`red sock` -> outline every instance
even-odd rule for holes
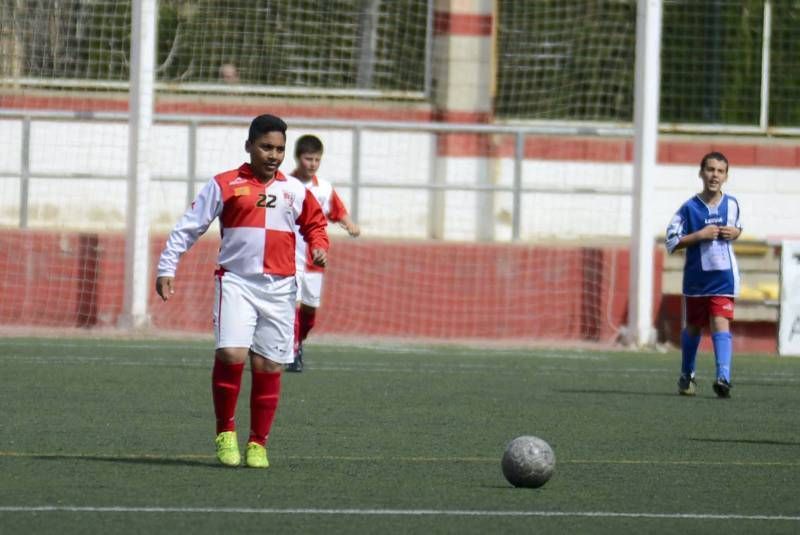
[[[304,341],[315,324],[315,319],[316,309],[311,309],[300,307],[298,314],[299,331],[298,335],[300,342]]]
[[[235,430],[234,416],[244,367],[244,363],[236,364],[227,364],[215,358],[212,376],[212,391],[216,420],[216,433]]]
[[[300,312],[301,308],[297,308],[296,311],[294,326],[294,348],[296,352],[301,339],[300,338],[300,323],[301,321],[300,316]]]
[[[266,442],[277,410],[281,386],[281,372],[260,372],[253,370],[252,375],[252,384],[250,404],[251,412],[251,428],[248,442],[255,442],[263,446]]]

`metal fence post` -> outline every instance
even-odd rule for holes
[[[759,123],[760,129],[765,133],[769,127],[769,110],[770,88],[769,84],[770,74],[770,54],[772,27],[771,19],[772,15],[771,0],[765,0],[763,16],[762,57],[762,62],[760,104],[760,116]]]
[[[522,131],[518,131],[515,135],[515,156],[514,163],[512,213],[512,240],[517,242],[520,238],[521,216],[521,209],[522,167],[524,160],[524,143],[525,135]]]
[[[190,206],[194,199],[195,195],[196,171],[197,149],[197,122],[191,121],[188,125],[188,146],[187,150],[188,164],[187,168],[188,178],[186,196],[186,206]]]
[[[352,131],[352,150],[351,173],[351,215],[353,220],[359,222],[359,199],[361,175],[361,167],[360,163],[361,157],[361,126],[355,126]]]
[[[30,164],[31,120],[29,116],[23,117],[22,128],[21,153],[20,180],[20,198],[19,221],[19,227],[25,229],[28,225],[29,196],[30,180]]]

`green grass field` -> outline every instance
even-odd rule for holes
[[[708,353],[699,355],[698,397],[688,399],[675,394],[679,354],[551,350],[498,350],[380,345],[365,347],[307,345],[307,372],[284,375],[282,400],[269,444],[271,466],[267,471],[218,467],[213,456],[213,411],[210,394],[211,342],[0,339],[0,482],[0,530],[4,533],[240,533],[244,531],[322,533],[679,533],[800,533],[800,359],[735,355],[732,400],[717,400],[710,389],[714,361]],[[506,442],[524,433],[540,436],[551,444],[558,460],[555,476],[541,489],[516,489],[505,482],[499,464]],[[247,439],[249,379],[246,375],[238,411],[240,443]]]

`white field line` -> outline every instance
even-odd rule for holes
[[[315,362],[308,366],[311,369],[331,372],[445,374],[484,373],[488,370],[495,374],[520,374],[520,369],[501,370],[495,363],[466,363],[456,364],[431,361],[421,364],[380,363],[365,361],[322,363]],[[141,359],[131,360],[108,356],[95,356],[63,354],[45,355],[11,354],[0,356],[0,362],[4,361],[73,365],[100,364],[127,367],[169,367],[173,366],[194,367],[209,367],[212,359],[210,350],[207,355],[189,358],[183,357],[154,357],[145,353]],[[530,371],[540,376],[584,374],[588,371],[597,376],[608,376],[623,377],[647,375],[670,374],[674,372],[674,367],[657,367],[639,368],[635,367],[582,369],[571,366],[556,366],[551,363],[541,364],[531,362]],[[791,372],[748,372],[736,374],[736,381],[752,381],[771,382],[776,384],[787,383],[800,383],[800,376]]]
[[[517,375],[521,372],[520,368],[503,370],[495,364],[460,364],[429,362],[422,364],[411,364],[407,365],[364,361],[313,364],[308,365],[309,369],[328,372],[384,373],[443,374],[463,374],[491,372],[496,375]],[[15,354],[0,356],[0,360],[41,364],[79,365],[96,364],[125,367],[168,367],[205,368],[209,367],[212,359],[210,352],[208,357],[187,358],[154,357],[144,354],[140,360],[130,360],[107,356],[65,355],[37,355]],[[674,373],[674,367],[643,368],[627,367],[625,368],[595,368],[590,370],[593,375],[599,377],[624,377],[651,376]],[[749,372],[736,374],[736,382],[758,381],[777,385],[800,383],[800,376],[793,373],[772,372],[768,373]],[[530,371],[538,376],[551,376],[585,374],[589,370],[570,367],[555,366],[549,363],[545,365],[531,363]]]
[[[68,354],[57,352],[53,354],[35,355],[14,352],[0,355],[0,362],[7,361],[38,363],[83,365],[88,364],[103,364],[115,366],[164,366],[209,367],[212,359],[212,350],[197,356],[185,357],[170,357],[152,356],[158,346],[139,344],[122,344],[108,347],[125,347],[145,350],[141,359],[121,359],[117,357],[102,355]],[[401,363],[360,361],[328,363],[312,363],[311,368],[322,371],[340,372],[385,373],[440,373],[460,374],[490,370],[494,373],[505,374],[518,374],[520,369],[501,371],[493,360],[502,356],[495,355],[478,363],[441,363],[431,360],[423,364],[413,364],[405,365]],[[531,356],[530,369],[539,376],[587,373],[588,369],[575,367],[574,360],[609,360],[603,356],[547,354],[543,355],[536,353]],[[590,373],[600,376],[619,376],[656,375],[662,373],[674,373],[674,367],[646,367],[629,366],[622,368],[612,368],[600,367],[590,369]],[[778,384],[785,383],[793,384],[800,383],[800,376],[792,370],[784,372],[759,372],[755,371],[735,374],[738,381],[760,381]],[[553,363],[559,360],[574,361],[562,366]],[[0,347],[16,345],[12,343],[6,344],[0,339]],[[73,345],[68,343],[61,346],[52,346],[62,349]],[[547,363],[537,363],[536,359],[548,359]]]
[[[477,517],[577,517],[610,518],[663,519],[758,521],[781,521],[800,522],[800,516],[790,515],[761,515],[694,513],[669,513],[594,511],[520,511],[409,509],[357,509],[283,508],[171,507],[135,507],[117,506],[103,507],[81,506],[0,506],[0,513],[35,513],[58,512],[93,513],[140,513],[163,514],[249,514],[372,516],[416,516]]]
[[[686,460],[608,459],[559,459],[558,464],[631,465],[694,466],[723,466],[800,468],[800,460],[787,462],[775,461],[738,461],[734,460],[718,461]],[[0,458],[36,458],[106,460],[168,460],[172,461],[189,460],[204,460],[215,461],[216,456],[208,454],[181,454],[172,456],[159,454],[125,454],[47,453],[0,451]],[[488,457],[424,456],[391,457],[377,456],[350,456],[318,455],[312,456],[286,455],[285,460],[297,460],[355,462],[429,463],[477,463],[494,464],[499,463],[497,459]]]
[[[536,357],[576,360],[608,360],[610,356],[599,350],[584,350],[580,349],[555,351],[538,348],[501,348],[487,347],[467,348],[444,344],[435,346],[393,344],[386,343],[382,344],[353,344],[319,345],[330,353],[347,353],[353,350],[367,350],[387,354],[437,354],[443,351],[450,355],[463,356],[485,355],[485,358],[503,358],[507,356],[517,356],[521,353],[535,353]],[[103,340],[92,343],[89,347],[96,348],[123,349],[157,349],[162,348],[195,350],[201,348],[212,348],[213,339],[185,344],[171,342],[161,343],[157,341],[146,342]],[[88,348],[89,344],[62,340],[40,339],[35,342],[37,347],[48,348]],[[34,342],[28,340],[4,339],[0,338],[0,347],[31,347]]]
[[[109,356],[92,356],[62,353],[50,355],[10,354],[0,356],[0,362],[7,361],[38,363],[83,365],[88,364],[105,364],[115,366],[173,366],[177,365],[194,366],[209,366],[212,361],[212,353],[209,349],[208,355],[195,358],[154,357],[144,354],[141,359],[132,360]],[[483,373],[488,370],[501,372],[496,363],[440,363],[431,361],[421,364],[380,363],[365,361],[312,364],[313,369],[329,371],[388,373],[468,373],[474,371]],[[551,364],[541,365],[532,364],[531,369],[544,374],[573,374],[581,371],[573,367],[559,367]],[[592,372],[600,374],[650,373],[674,370],[651,368],[644,369],[636,368],[616,368],[614,369],[596,369]],[[505,373],[519,374],[518,368]]]

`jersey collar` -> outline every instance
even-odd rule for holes
[[[258,180],[252,171],[252,169],[249,163],[243,163],[238,169],[239,175],[244,178],[249,180],[258,181]],[[286,179],[285,175],[278,169],[275,174],[273,179],[280,181],[285,181]]]

